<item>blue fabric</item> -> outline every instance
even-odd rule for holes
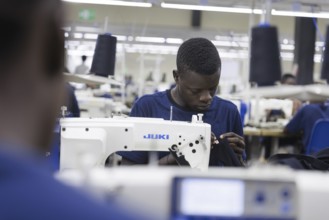
[[[308,146],[313,127],[316,121],[320,119],[329,118],[329,108],[327,103],[323,104],[311,104],[303,106],[296,114],[286,126],[286,130],[290,133],[298,133],[302,132],[303,134],[303,138],[302,138],[304,146]]]
[[[3,150],[5,148],[2,144],[0,154],[0,219],[13,220],[29,219],[38,220],[71,220],[76,219],[83,220],[136,219],[140,218],[131,216],[115,205],[104,204],[90,198],[85,194],[67,186],[57,181],[43,168],[44,164],[30,155],[25,154],[19,155],[17,153],[9,152],[8,148],[12,146],[7,146],[7,150]]]
[[[222,134],[229,132],[233,132],[243,137],[243,129],[240,116],[236,106],[232,103],[216,96],[214,97],[210,107],[206,112],[194,112],[179,106],[171,99],[170,90],[166,91],[160,92],[150,95],[146,95],[137,100],[132,109],[130,116],[137,117],[141,117],[162,118],[166,120],[170,120],[170,107],[173,106],[173,120],[190,122],[193,114],[204,113],[203,120],[204,122],[210,124],[212,132],[218,137]],[[143,164],[148,162],[148,152],[136,151],[134,152],[118,152],[118,154],[136,163]],[[220,161],[211,156],[209,166],[221,166]],[[159,158],[160,158],[169,154],[169,152],[163,152],[159,153]]]

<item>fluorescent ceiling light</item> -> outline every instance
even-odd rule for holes
[[[219,46],[230,47],[235,46],[231,43],[233,42],[227,41],[212,41],[212,42],[215,46]]]
[[[74,33],[74,38],[79,39],[83,38],[83,34],[81,33]]]
[[[85,32],[98,33],[102,31],[100,28],[91,27],[81,26],[77,26],[73,29],[75,29],[75,31],[80,32]]]
[[[258,14],[262,14],[262,10],[260,9],[241,8],[225,7],[210,6],[198,5],[179,4],[166,3],[162,2],[161,5],[161,7],[166,8],[178,9],[189,10],[193,10],[212,11],[221,12],[240,13],[250,14],[253,13]]]
[[[284,50],[294,50],[295,48],[295,46],[294,45],[282,44],[281,45],[281,49]]]
[[[322,56],[319,54],[315,54],[314,57],[314,62],[319,63],[321,63],[322,59]]]
[[[264,10],[258,9],[244,8],[224,7],[212,6],[198,5],[180,4],[166,3],[162,2],[160,7],[167,8],[175,9],[192,10],[210,11],[221,12],[237,13],[252,14],[250,13],[258,14],[262,14]],[[271,14],[275,16],[287,16],[298,17],[325,18],[329,19],[329,13],[320,12],[318,13],[305,12],[291,11],[284,11],[272,9]]]
[[[112,35],[117,38],[118,41],[126,41],[127,39],[127,37],[122,35]]]
[[[69,49],[68,51],[67,49],[67,54],[70,56],[79,56],[79,57],[83,55],[89,56],[93,56],[94,55],[94,51],[90,50],[91,51],[82,51],[75,49]]]
[[[71,31],[71,27],[63,27],[62,29],[65,31],[70,32]]]
[[[116,0],[61,0],[65,2],[76,3],[93,4],[107,5],[124,6],[142,7],[152,7],[152,5],[151,3],[137,2],[132,2]]]
[[[272,9],[271,14],[272,12],[272,15],[280,16],[284,16],[301,17],[319,18],[328,18],[329,20],[329,13],[313,13],[307,12],[289,11],[283,11]]]
[[[65,41],[65,45],[67,46],[71,46],[74,47],[80,45],[80,41],[76,40],[67,40],[69,41]]]
[[[280,54],[282,59],[287,60],[292,60],[294,58],[294,54],[289,52],[281,52]]]
[[[89,33],[85,33],[84,36],[85,39],[90,39],[94,40],[97,39],[98,35],[96,34]]]
[[[165,42],[165,38],[155,37],[139,37],[139,36],[135,38],[136,41],[143,42],[158,43],[163,43]]]
[[[171,44],[179,44],[183,43],[183,39],[179,38],[167,38],[166,41],[166,43]]]

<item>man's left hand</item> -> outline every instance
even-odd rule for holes
[[[220,137],[220,139],[226,139],[228,142],[230,146],[238,156],[242,156],[245,150],[245,145],[244,138],[240,136],[235,133],[231,132],[223,134]]]

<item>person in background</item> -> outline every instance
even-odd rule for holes
[[[299,147],[299,138],[297,137],[288,137],[284,138],[281,138],[279,141],[280,148],[280,152],[291,152],[291,153],[297,150],[298,151],[294,146],[298,145]],[[281,80],[281,85],[288,85],[293,86],[297,85],[296,78],[293,74],[290,73],[286,73],[282,75]],[[270,157],[273,153],[274,154],[278,152],[271,152],[271,144],[272,138],[268,137],[264,137],[263,139],[262,137],[262,145],[264,145],[266,150],[265,151],[265,157],[266,159]],[[287,118],[282,110],[271,110],[267,112],[267,117],[265,117],[271,121],[275,121],[277,120],[272,120],[270,119]],[[292,115],[295,115],[296,113],[302,105],[301,101],[295,98],[290,98],[293,104],[292,109]]]
[[[282,75],[281,80],[281,85],[293,85],[291,86],[297,85],[296,76],[290,73],[286,73]],[[296,114],[296,113],[302,105],[302,102],[299,100],[294,98],[290,99],[293,101],[293,108],[292,113],[293,115]]]
[[[87,58],[88,57],[84,55],[80,57],[82,58],[81,59],[82,63],[76,67],[74,73],[77,74],[88,74],[89,68],[85,63]]]
[[[173,106],[173,120],[182,121],[191,121],[192,115],[199,113],[204,113],[203,120],[211,125],[212,135],[212,143],[217,139],[226,139],[231,147],[241,160],[244,153],[245,145],[243,137],[243,129],[240,116],[236,106],[230,102],[215,96],[218,87],[221,71],[221,60],[216,47],[214,46],[212,42],[204,38],[193,38],[184,42],[179,48],[176,60],[177,70],[172,71],[176,86],[172,89],[141,97],[133,106],[130,116],[137,117],[143,117],[162,118],[169,121],[170,113],[170,107]],[[148,162],[148,152],[119,152],[118,154],[122,156],[122,164],[144,164]],[[176,164],[175,160],[172,155],[167,152],[161,152],[159,155],[159,163],[163,165]],[[210,158],[210,166],[223,166],[216,153],[215,148],[212,148]]]
[[[292,134],[302,134],[302,140],[304,148],[308,146],[313,128],[317,120],[322,119],[328,119],[329,117],[329,100],[326,101],[326,102],[318,104],[311,104],[305,105],[297,111],[297,112],[294,116],[285,127],[285,132]]]
[[[293,75],[289,73],[286,73],[282,75],[281,80],[281,84],[284,85],[295,85],[297,84],[296,79],[297,78]]]
[[[0,5],[0,20],[2,31],[0,38],[0,67],[1,71],[0,90],[0,174],[0,219],[19,220],[23,219],[44,220],[70,220],[77,219],[81,220],[130,219],[142,219],[114,204],[106,205],[89,197],[84,193],[60,183],[46,170],[43,161],[51,142],[54,125],[60,111],[60,105],[63,101],[65,90],[65,84],[63,78],[64,54],[64,38],[62,30],[62,0],[1,0]]]

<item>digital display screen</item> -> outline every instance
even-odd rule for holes
[[[175,206],[176,214],[186,216],[203,216],[226,217],[238,217],[243,215],[244,211],[244,206],[245,184],[243,181],[239,180],[216,179],[206,178],[182,178],[176,180],[175,198],[176,196]]]

